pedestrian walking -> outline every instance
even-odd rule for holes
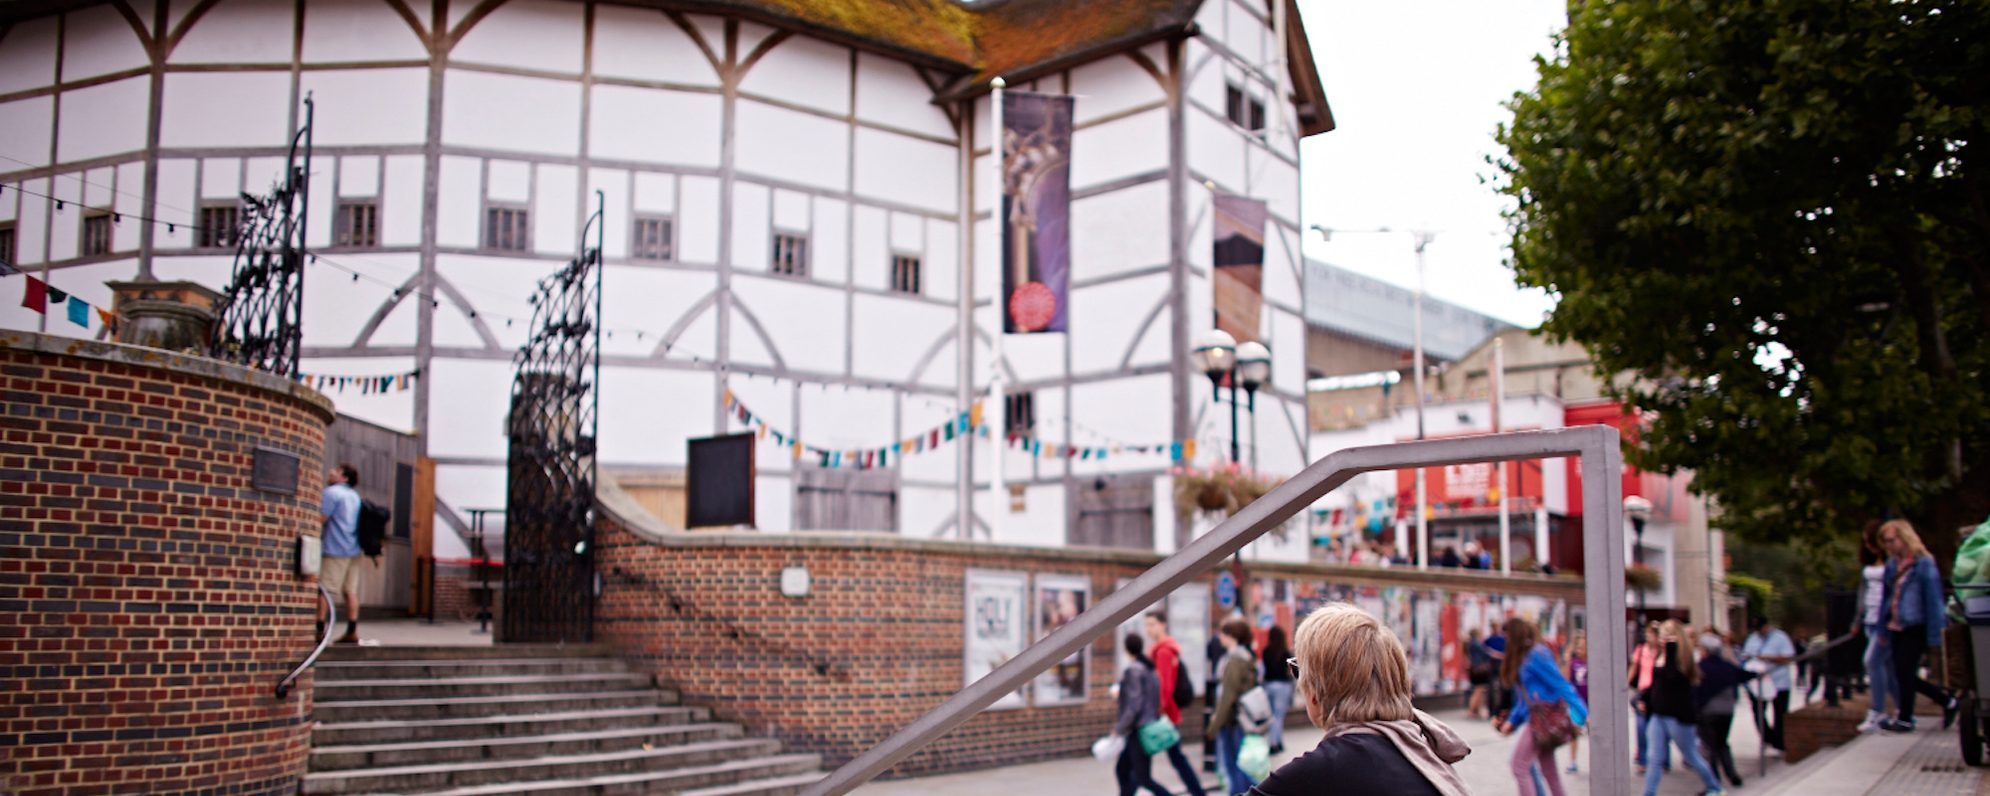
[[[1151,645],[1151,655],[1159,684],[1159,706],[1161,713],[1178,727],[1182,726],[1182,703],[1193,697],[1193,691],[1189,683],[1189,674],[1182,662],[1180,644],[1168,634],[1168,619],[1163,611],[1155,611],[1147,614],[1143,621],[1144,632]],[[1205,796],[1199,773],[1187,757],[1178,738],[1176,743],[1166,749],[1167,756],[1191,796]]]
[[[1627,677],[1631,690],[1636,723],[1634,729],[1637,741],[1636,771],[1641,776],[1646,774],[1649,746],[1646,729],[1648,716],[1643,709],[1643,700],[1639,697],[1652,686],[1654,664],[1657,654],[1659,627],[1654,621],[1645,626],[1644,641],[1634,649],[1631,658],[1631,667]],[[1661,768],[1669,770],[1670,752],[1661,746],[1658,756]]]
[[[357,537],[362,500],[358,493],[359,473],[353,465],[343,463],[327,472],[327,485],[322,492],[320,509],[322,523],[320,580],[329,592],[341,596],[347,621],[344,635],[338,639],[338,643],[349,644],[359,642],[357,628],[363,572],[359,562],[364,554]],[[323,638],[328,607],[321,604],[318,619],[318,635]]]
[[[1880,527],[1879,539],[1889,556],[1885,569],[1884,640],[1890,645],[1897,702],[1897,718],[1881,726],[1892,732],[1911,732],[1915,728],[1914,707],[1916,693],[1927,695],[1944,709],[1943,728],[1948,729],[1956,720],[1960,706],[1956,697],[1920,678],[1921,659],[1925,651],[1939,649],[1946,620],[1940,572],[1912,525],[1903,520],[1891,520]]]
[[[1522,727],[1509,765],[1522,796],[1537,794],[1534,778],[1537,771],[1551,796],[1566,796],[1552,753],[1557,746],[1572,739],[1587,717],[1587,706],[1555,662],[1553,654],[1540,643],[1538,626],[1523,617],[1512,617],[1504,625],[1506,645],[1499,681],[1516,691],[1516,704],[1497,730],[1505,736]]]
[[[1758,727],[1762,728],[1764,743],[1780,753],[1784,748],[1783,728],[1787,717],[1792,681],[1790,662],[1795,658],[1795,648],[1789,636],[1769,622],[1766,617],[1757,616],[1751,620],[1751,633],[1743,644],[1742,659],[1747,669],[1756,674],[1767,672],[1766,676],[1757,678],[1749,690],[1751,706]]]
[[[1497,670],[1497,662],[1483,639],[1483,631],[1474,627],[1469,633],[1464,648],[1470,691],[1468,701],[1468,718],[1491,718],[1489,693],[1493,678]]]
[[[1588,700],[1588,671],[1586,634],[1578,632],[1572,636],[1564,663],[1564,673],[1585,705]],[[1580,736],[1569,741],[1570,762],[1566,770],[1570,773],[1579,773],[1580,754],[1579,750]]]
[[[1258,686],[1257,661],[1251,650],[1252,630],[1243,619],[1231,618],[1221,625],[1218,637],[1225,651],[1222,660],[1222,672],[1217,688],[1216,706],[1211,721],[1217,740],[1216,750],[1218,767],[1223,775],[1228,794],[1232,796],[1246,792],[1257,783],[1239,765],[1238,758],[1245,734],[1238,715],[1238,701],[1244,693]]]
[[[1153,779],[1151,771],[1151,754],[1145,749],[1141,730],[1160,718],[1160,682],[1154,671],[1154,662],[1144,654],[1145,644],[1139,634],[1127,634],[1122,645],[1131,658],[1119,679],[1118,714],[1113,734],[1125,740],[1115,770],[1120,796],[1132,796],[1143,788],[1157,796],[1172,796]]]
[[[1686,767],[1700,776],[1707,789],[1702,794],[1724,794],[1724,788],[1698,753],[1698,711],[1694,693],[1702,678],[1693,648],[1680,624],[1675,620],[1667,620],[1661,627],[1652,687],[1643,694],[1644,712],[1647,716],[1648,753],[1656,755],[1670,744],[1677,747]],[[1655,759],[1648,759],[1644,796],[1655,796],[1664,772]]]
[[[1272,720],[1266,732],[1270,753],[1275,755],[1284,752],[1284,724],[1294,698],[1294,681],[1286,662],[1292,657],[1285,630],[1275,625],[1268,630],[1266,642],[1261,655],[1263,687],[1269,699],[1272,711]]]
[[[1738,698],[1736,691],[1738,685],[1749,680],[1752,676],[1730,660],[1727,646],[1718,634],[1710,630],[1700,638],[1701,656],[1700,661],[1701,681],[1694,695],[1700,714],[1697,729],[1700,742],[1707,749],[1706,758],[1709,768],[1718,776],[1725,776],[1732,786],[1741,788],[1743,781],[1735,764],[1729,741],[1733,717]]]
[[[1886,554],[1879,540],[1879,530],[1884,523],[1873,520],[1863,529],[1860,556],[1862,578],[1859,599],[1862,610],[1862,627],[1867,641],[1863,659],[1870,702],[1866,718],[1858,727],[1861,732],[1878,730],[1888,718],[1887,707],[1896,695],[1892,667],[1891,646],[1886,643],[1884,628],[1884,610],[1886,590]]]
[[[1470,791],[1452,766],[1471,750],[1449,726],[1412,707],[1412,686],[1406,654],[1396,636],[1373,616],[1345,603],[1319,607],[1301,622],[1295,634],[1295,654],[1282,663],[1296,681],[1308,718],[1326,734],[1316,748],[1284,765],[1249,792],[1254,796],[1310,796],[1323,793],[1386,794],[1393,796],[1466,796]]]

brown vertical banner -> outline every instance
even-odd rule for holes
[[[1002,261],[1003,321],[1005,333],[1068,332],[1069,234],[1069,161],[1071,148],[1073,97],[1003,91],[1002,170]]]
[[[1217,192],[1213,197],[1214,217],[1214,307],[1217,327],[1233,336],[1239,343],[1259,339],[1265,228],[1267,217],[1267,203],[1257,199]]]

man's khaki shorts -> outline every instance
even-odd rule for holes
[[[363,556],[323,556],[320,579],[324,586],[335,594],[345,595],[356,602],[361,596],[362,568]]]

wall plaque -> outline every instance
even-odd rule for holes
[[[261,491],[289,495],[296,495],[299,476],[300,459],[297,455],[283,451],[265,448],[257,448],[253,451],[251,481],[254,489]]]

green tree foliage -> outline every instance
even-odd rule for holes
[[[1648,470],[1694,470],[1696,490],[1718,499],[1721,526],[1756,540],[1843,537],[1868,518],[1894,512],[1914,520],[1937,551],[1954,549],[1951,531],[1990,512],[1990,375],[1990,103],[1990,0],[1655,0],[1572,3],[1570,25],[1538,67],[1539,85],[1512,101],[1513,120],[1497,134],[1510,155],[1497,163],[1499,188],[1519,202],[1512,216],[1514,264],[1521,283],[1546,288],[1559,299],[1544,332],[1585,344],[1603,374],[1635,374],[1618,392],[1650,422],[1628,458]]]

